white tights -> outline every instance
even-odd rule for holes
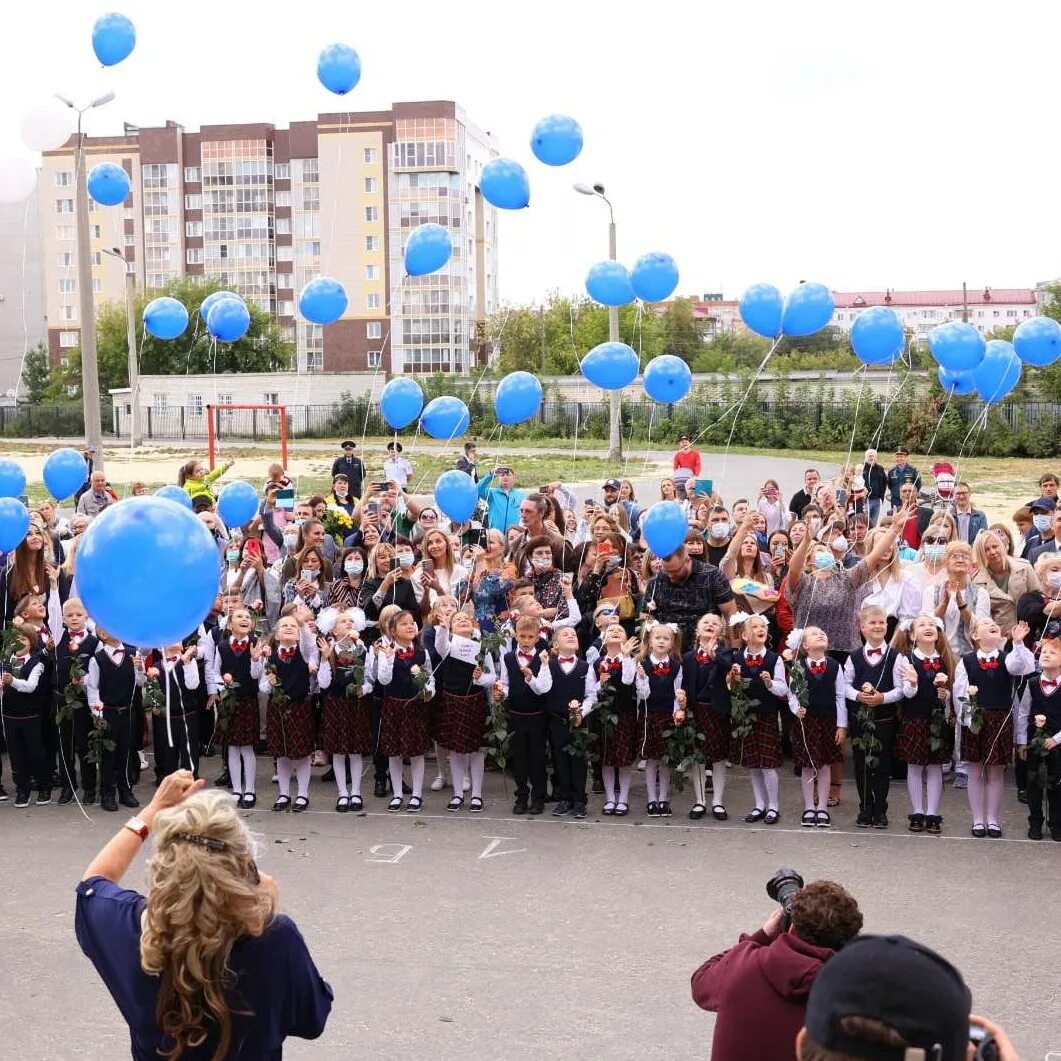
[[[816,771],[813,767],[803,767],[801,775],[801,784],[804,800],[805,810],[816,810],[820,812],[827,812],[831,772],[831,765],[824,765]],[[817,779],[817,798],[815,801],[815,783]]]
[[[426,761],[424,755],[410,757],[412,797],[422,798],[423,785]],[[394,796],[401,798],[402,792],[402,772],[403,760],[401,756],[390,756],[388,760],[388,767]]]
[[[777,768],[748,768],[755,802],[755,810],[778,810],[779,778]]]
[[[941,765],[923,765],[909,764],[907,768],[907,787],[913,813],[937,817],[941,800],[943,784]],[[922,790],[923,782],[927,790],[927,799],[923,797]]]
[[[459,753],[450,751],[449,757],[452,785],[455,797],[462,796],[464,778],[470,774],[471,782],[471,798],[482,799],[482,791],[485,769],[485,756],[483,752]]]
[[[602,779],[604,787],[605,802],[615,802],[628,805],[630,788],[633,771],[632,767],[626,767],[602,766]],[[616,799],[616,790],[618,786],[618,795]]]
[[[296,774],[297,795],[308,799],[311,770],[311,756],[307,756],[294,760],[287,757],[277,757],[277,768],[279,795],[290,797],[290,783],[292,771]]]
[[[978,763],[970,763],[968,774],[968,798],[974,826],[984,826],[986,816],[986,825],[999,826],[1004,791],[1003,786],[1003,765],[984,766]]]
[[[361,754],[348,754],[337,753],[332,755],[332,765],[339,796],[344,797],[354,796],[361,797],[361,783],[363,768],[363,758]],[[347,766],[349,762],[350,781],[349,792],[347,786]]]
[[[648,802],[668,802],[670,797],[670,771],[657,759],[647,759],[645,770],[645,779]]]
[[[255,794],[256,755],[253,746],[228,746],[228,762],[233,794]]]

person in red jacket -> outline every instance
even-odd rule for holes
[[[737,945],[707,960],[691,977],[692,998],[700,1008],[717,1014],[711,1052],[712,1061],[793,1061],[797,1035],[804,1023],[807,1001],[814,981],[828,960],[861,931],[863,919],[855,898],[833,881],[814,881],[803,888],[793,897],[788,912],[792,925],[784,930],[785,911],[779,906],[761,929],[750,935],[743,934]]]
[[[683,435],[678,440],[679,448],[673,458],[673,464],[674,480],[680,491],[684,491],[681,496],[687,494],[691,496],[692,490],[687,488],[688,480],[698,478],[701,473],[701,454],[693,448],[689,436]]]

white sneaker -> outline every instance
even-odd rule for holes
[[[467,776],[463,779],[462,790],[465,793],[469,792],[471,787],[470,780]]]
[[[438,775],[431,783],[430,790],[436,792],[440,791],[446,786],[446,782],[444,778]]]
[[[148,761],[144,752],[142,751],[138,751],[140,769],[145,771],[148,767]]]

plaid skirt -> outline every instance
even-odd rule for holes
[[[793,764],[801,769],[812,768],[843,762],[843,748],[836,744],[835,737],[837,726],[834,719],[820,716],[813,716],[808,713],[802,720],[794,718],[791,734]]]
[[[746,738],[740,739],[733,736],[730,747],[729,758],[735,765],[755,769],[777,769],[783,764],[778,714],[774,713],[754,715],[753,730]]]
[[[329,754],[365,755],[373,753],[375,746],[371,723],[372,707],[370,697],[349,698],[345,696],[327,694],[323,697],[322,750]]]
[[[951,761],[954,742],[954,728],[952,723],[944,723],[941,746],[935,751],[930,750],[930,719],[904,717],[901,721],[895,748],[896,757],[910,765],[941,765]]]
[[[218,734],[225,744],[238,747],[255,745],[259,739],[260,729],[259,709],[257,695],[248,697],[240,697],[236,702],[233,714],[230,720],[227,732]]]
[[[647,713],[643,708],[639,710],[639,718],[642,728],[642,744],[640,750],[640,757],[647,759],[657,760],[662,759],[666,752],[663,732],[673,727],[673,718],[671,712],[663,712]]]
[[[468,696],[464,696],[443,692],[437,698],[440,704],[437,739],[441,747],[459,754],[479,752],[484,746],[488,707],[485,692],[477,691]]]
[[[387,757],[411,757],[425,755],[432,745],[429,727],[428,704],[420,698],[401,699],[384,696],[382,700],[379,739],[379,751]]]
[[[315,747],[314,723],[311,697],[299,700],[292,699],[281,708],[271,700],[268,707],[266,725],[267,753],[273,756],[300,759],[311,755]]]
[[[729,715],[714,711],[709,704],[697,704],[694,712],[697,725],[697,731],[704,734],[704,755],[708,763],[723,761],[728,759],[732,739]]]
[[[637,710],[628,710],[619,713],[614,733],[608,736],[602,736],[600,743],[602,766],[621,768],[631,767],[639,758],[642,734]]]
[[[1012,712],[1005,710],[984,710],[984,724],[979,733],[974,734],[966,727],[961,727],[959,758],[972,763],[1007,766],[1013,762],[1014,732]]]

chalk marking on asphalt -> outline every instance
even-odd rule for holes
[[[484,850],[479,856],[479,860],[481,860],[519,853],[526,853],[527,849],[503,850],[497,850],[502,843],[508,841],[516,842],[516,838],[484,835],[490,842]]]
[[[368,852],[372,855],[382,856],[375,858],[365,858],[366,862],[381,864],[397,864],[412,849],[413,845],[392,843],[384,843],[371,846]],[[388,854],[385,850],[389,848],[397,849]]]

